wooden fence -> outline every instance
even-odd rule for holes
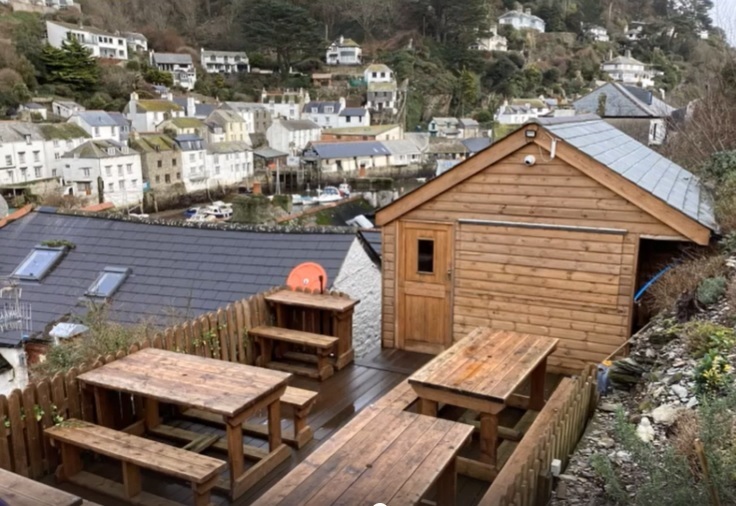
[[[551,491],[550,465],[553,459],[560,459],[563,470],[567,464],[570,456],[580,439],[597,401],[596,388],[596,366],[588,365],[579,376],[574,378],[569,394],[561,409],[557,410],[523,464],[519,468],[513,483],[507,486],[499,482],[494,482],[481,502],[482,505],[507,506],[543,506],[548,504]]]
[[[255,357],[252,343],[247,337],[247,330],[256,326],[270,324],[272,317],[263,296],[279,288],[270,291],[239,301],[190,321],[164,330],[133,345],[127,350],[121,350],[115,356],[99,357],[92,364],[72,368],[64,374],[57,374],[52,378],[30,383],[23,391],[16,389],[7,396],[0,394],[0,468],[34,479],[38,479],[55,471],[58,461],[58,452],[43,435],[44,429],[69,418],[79,418],[95,423],[94,403],[90,393],[81,389],[77,379],[80,374],[146,347],[151,347],[252,365]],[[120,394],[119,410],[115,417],[127,426],[132,423],[140,407],[140,400]],[[345,296],[335,292],[334,296]]]

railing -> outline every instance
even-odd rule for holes
[[[94,403],[90,393],[81,389],[77,379],[80,374],[123,357],[142,348],[150,347],[253,365],[255,355],[252,342],[248,339],[247,330],[256,326],[271,324],[272,317],[263,297],[280,287],[239,301],[190,321],[167,329],[118,352],[115,356],[99,357],[92,364],[72,368],[64,374],[57,374],[52,378],[31,383],[21,391],[16,389],[7,396],[0,394],[0,468],[37,480],[54,471],[58,463],[58,452],[43,435],[44,429],[69,418],[75,418],[95,422]],[[119,416],[125,427],[133,422],[140,408],[140,400],[120,393]]]
[[[553,459],[560,459],[563,470],[567,464],[570,456],[580,439],[596,403],[596,367],[590,364],[583,371],[581,375],[573,379],[573,384],[568,397],[561,409],[554,413],[546,429],[521,467],[519,468],[513,483],[502,490],[503,483],[494,482],[480,504],[499,506],[542,506],[548,504],[551,492],[550,467]]]

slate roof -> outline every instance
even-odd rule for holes
[[[630,118],[634,117],[649,118],[665,118],[670,116],[674,113],[675,109],[656,97],[653,92],[634,86],[628,86],[614,82],[605,84],[588,94],[573,102],[573,107],[580,113],[597,113],[599,108],[599,101],[602,94],[606,96],[604,117],[611,117]]]
[[[603,65],[634,65],[643,67],[647,67],[648,65],[632,57],[628,56],[618,56],[610,60],[604,62]]]
[[[337,114],[340,110],[341,105],[340,102],[324,101],[311,101],[303,106],[303,113],[331,114]],[[332,113],[327,113],[326,110],[327,107],[332,107]],[[313,109],[318,109],[314,112]]]
[[[292,131],[307,130],[320,129],[319,125],[310,120],[281,120],[281,125],[288,130]]]
[[[385,125],[375,125],[355,127],[347,127],[327,129],[323,130],[323,133],[346,136],[377,136],[400,127],[400,125],[394,124],[389,124]]]
[[[479,152],[487,148],[492,144],[492,140],[487,137],[480,137],[476,138],[469,138],[461,140],[462,144],[466,147],[469,153],[474,154]]]
[[[292,268],[305,261],[320,263],[327,272],[330,282],[335,280],[355,237],[354,233],[280,232],[263,232],[179,225],[175,226],[40,212],[34,212],[0,229],[0,277],[9,275],[35,246],[44,240],[57,239],[71,241],[76,247],[39,283],[22,283],[23,301],[32,304],[34,332],[40,332],[48,324],[67,314],[82,314],[86,311],[84,293],[105,267],[128,267],[132,272],[111,300],[110,316],[114,321],[130,324],[146,319],[160,326],[172,324],[172,312],[184,318],[191,318],[284,283]],[[0,346],[17,346],[20,340],[18,332],[0,334]]]
[[[380,230],[360,230],[358,233],[364,241],[373,252],[378,259],[380,259],[382,254],[382,238]]]
[[[264,111],[269,111],[264,105],[259,103],[241,102],[227,101],[222,104],[221,108],[231,109],[237,111],[253,111],[257,110]]]
[[[289,153],[284,152],[268,147],[263,147],[253,151],[254,156],[266,159],[278,158],[285,157],[289,156]]]
[[[229,110],[218,109],[213,111],[206,119],[207,124],[212,123],[219,126],[225,127],[227,123],[244,123],[244,120],[237,112]]]
[[[458,123],[461,127],[465,128],[480,127],[479,123],[475,120],[471,118],[459,118]]]
[[[362,107],[346,107],[340,112],[339,116],[345,117],[349,116],[352,117],[356,116],[359,117],[364,117],[367,113],[366,109]]]
[[[421,150],[417,146],[415,143],[409,140],[390,140],[386,141],[380,141],[383,146],[393,155],[417,155],[421,154]]]
[[[94,111],[84,111],[76,112],[74,116],[78,117],[86,123],[93,127],[108,127],[119,126],[117,121],[108,112],[100,110]]]
[[[179,147],[183,151],[193,151],[204,150],[204,142],[202,138],[197,135],[193,134],[182,134],[175,137],[175,141]]]
[[[31,102],[23,104],[24,109],[35,110],[42,110],[46,109],[46,107],[37,103]]]
[[[316,142],[311,144],[311,149],[320,159],[333,159],[350,158],[358,156],[387,156],[392,154],[381,141],[357,141],[355,142],[330,142],[324,143]]]
[[[131,140],[131,147],[137,151],[146,153],[146,152],[169,151],[174,150],[175,142],[168,136],[164,134],[141,134],[137,139]]]
[[[135,152],[123,153],[124,146],[117,142],[110,140],[89,140],[63,155],[62,158],[74,158],[101,159],[120,156],[127,156],[132,154],[136,154]],[[114,154],[109,153],[109,148],[114,148]]]
[[[153,62],[156,64],[188,65],[193,65],[193,60],[191,54],[169,53],[153,53]]]
[[[378,73],[383,72],[387,73],[392,72],[390,68],[387,65],[379,63],[375,63],[370,65],[365,69],[365,72]]]
[[[72,123],[44,123],[42,124],[36,124],[43,138],[47,140],[65,140],[83,138],[90,138],[90,136],[84,129],[77,125]]]
[[[250,146],[247,142],[241,141],[228,141],[230,142],[209,143],[207,147],[207,151],[211,153],[221,154],[228,153],[234,153],[250,151],[251,150]]]
[[[67,29],[79,32],[84,32],[112,37],[123,38],[120,34],[116,34],[93,27],[88,26],[84,26],[80,27],[79,25],[75,24],[58,21],[48,20],[45,22],[61,26]]]
[[[627,179],[649,193],[708,228],[717,232],[718,226],[715,220],[713,204],[710,194],[697,177],[683,168],[594,115],[583,115],[566,118],[541,118],[536,121],[556,136]]]
[[[183,108],[176,103],[165,99],[149,99],[145,100],[137,100],[136,105],[137,111],[148,112],[160,112],[183,111]]]
[[[246,52],[242,51],[228,51],[212,50],[208,50],[202,49],[201,52],[202,59],[202,63],[208,63],[204,60],[208,57],[214,56],[218,57],[220,56],[235,57],[239,57],[247,61],[248,58]]]
[[[108,114],[116,123],[122,129],[129,129],[131,125],[130,121],[121,113],[112,111],[114,112],[108,112]]]

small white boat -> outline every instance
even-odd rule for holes
[[[341,194],[345,197],[350,197],[351,193],[351,189],[350,185],[346,183],[341,183],[338,189]]]
[[[301,204],[304,206],[309,206],[316,205],[320,203],[317,198],[309,196],[303,196],[302,199]]]
[[[322,191],[317,199],[320,204],[330,203],[339,201],[343,199],[343,197],[337,187],[330,186],[326,186]]]
[[[216,219],[229,220],[233,214],[233,210],[231,205],[222,203],[217,203],[217,202],[204,208],[204,214],[214,217]]]
[[[188,222],[199,223],[216,222],[217,218],[207,213],[202,209],[197,209],[197,211],[190,215],[190,216],[186,221]]]

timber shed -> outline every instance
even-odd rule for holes
[[[586,363],[601,361],[629,339],[634,323],[634,294],[652,272],[652,257],[660,257],[685,242],[706,246],[717,229],[710,195],[697,177],[594,115],[544,119],[526,125],[446,173],[379,210],[375,220],[382,230],[383,309],[382,346],[437,354],[479,325],[560,338],[558,350],[550,359],[551,370],[578,373]]]

